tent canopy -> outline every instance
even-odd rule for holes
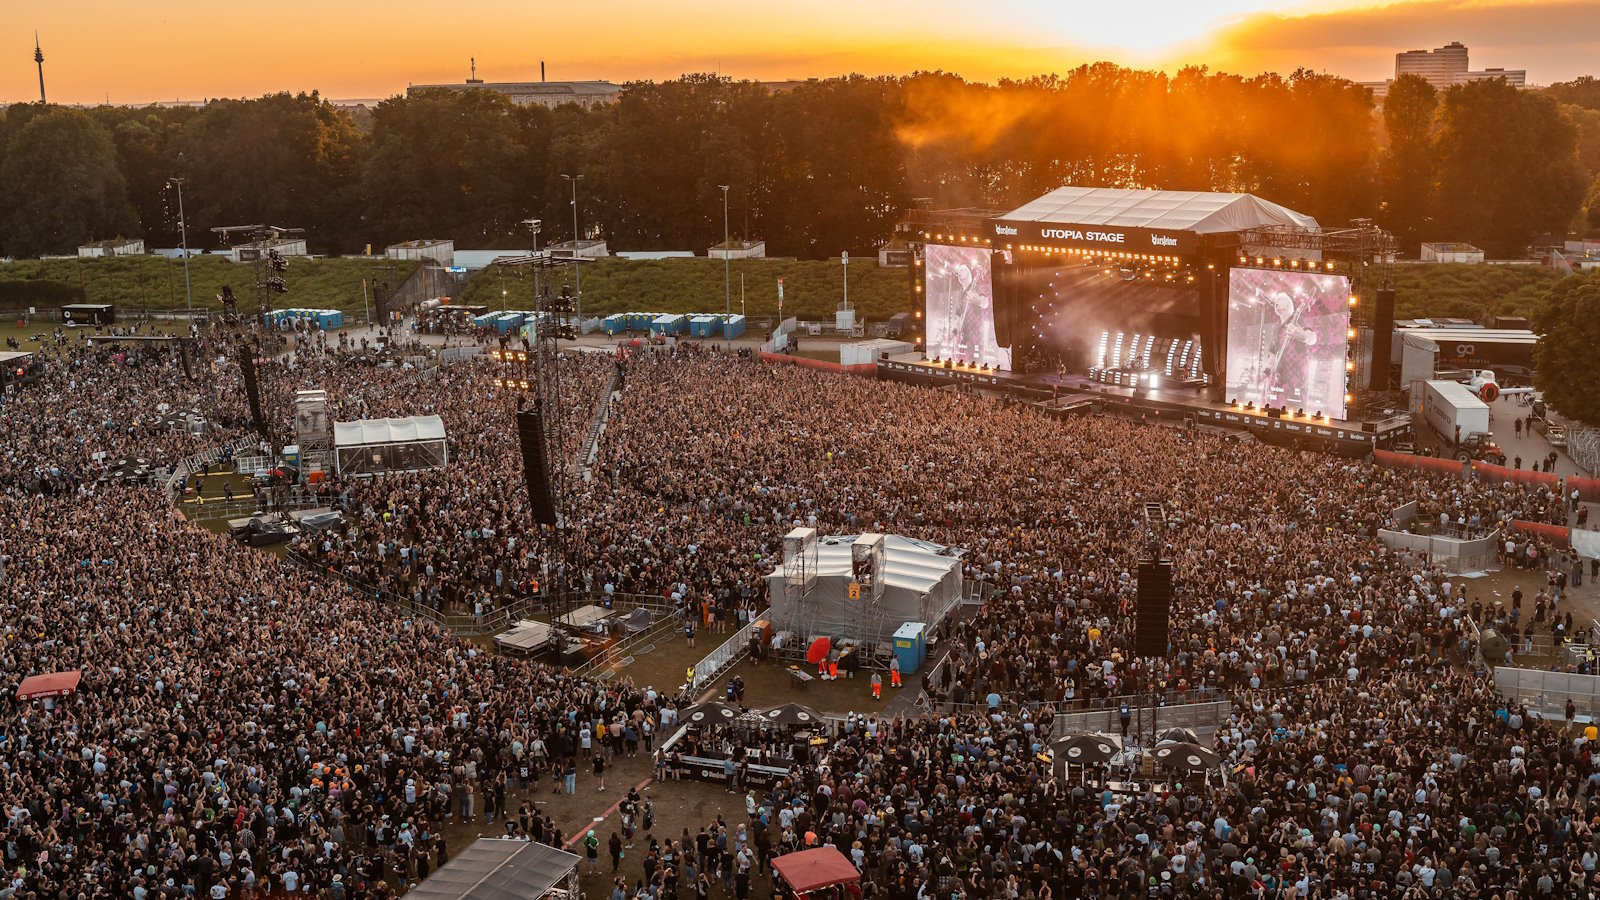
[[[81,682],[81,670],[67,671],[31,676],[23,680],[18,688],[17,699],[21,701],[62,696],[73,693]]]
[[[441,441],[445,439],[445,431],[441,416],[434,415],[398,418],[361,420],[350,422],[336,422],[334,426],[334,441],[336,447],[349,447],[372,446],[425,441]]]
[[[580,858],[576,855],[542,844],[498,838],[480,838],[411,890],[406,896],[420,900],[538,900],[568,877],[578,866]]]
[[[773,868],[797,894],[804,894],[834,885],[859,882],[860,874],[853,864],[834,846],[829,845],[776,857],[772,862]]]
[[[1199,234],[1232,232],[1268,226],[1290,226],[1319,231],[1315,218],[1248,194],[1117,189],[1066,186],[1054,190],[1004,215],[1005,220],[1046,223],[1077,224],[1186,231]]]

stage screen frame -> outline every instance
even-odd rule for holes
[[[1350,316],[1350,284],[1347,276],[1266,269],[1233,268],[1229,278],[1226,374],[1226,392],[1230,401],[1322,413],[1340,420],[1345,419]]]
[[[1012,347],[999,347],[995,327],[995,304],[991,252],[988,248],[927,244],[924,253],[926,353],[930,359],[952,359],[964,364],[983,365],[1009,371],[1012,367]]]

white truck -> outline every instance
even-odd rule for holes
[[[1490,408],[1469,386],[1452,381],[1430,380],[1422,383],[1422,412],[1429,425],[1455,457],[1462,460],[1478,459],[1504,465],[1505,455],[1493,442],[1489,424]]]

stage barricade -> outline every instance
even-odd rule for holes
[[[1130,732],[1136,734],[1140,732],[1148,733],[1153,726],[1158,730],[1183,727],[1196,731],[1216,730],[1228,724],[1232,708],[1231,701],[1224,700],[1162,706],[1153,711],[1147,704],[1131,704]],[[1099,732],[1115,734],[1121,732],[1119,707],[1109,707],[1102,709],[1062,713],[1057,713],[1053,721],[1051,732],[1053,738]]]
[[[876,377],[877,363],[844,365],[827,361],[781,354],[762,352],[759,357],[764,363],[787,364],[843,374],[871,377]]]
[[[1506,467],[1478,461],[1472,463],[1474,474],[1479,478],[1495,481],[1507,481],[1518,484],[1544,486],[1555,492],[1560,490],[1560,477],[1553,473],[1544,473]]]
[[[1521,520],[1515,520],[1510,524],[1514,531],[1541,536],[1553,542],[1563,549],[1570,545],[1570,529],[1565,526],[1532,522]]]
[[[1413,469],[1441,474],[1461,476],[1462,472],[1462,463],[1452,458],[1441,458],[1382,450],[1374,450],[1373,454],[1376,463],[1387,468]]]

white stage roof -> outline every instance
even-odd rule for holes
[[[1248,194],[1117,189],[1066,186],[1056,189],[1004,215],[1003,221],[1098,225],[1207,233],[1226,233],[1267,226],[1291,226],[1320,231],[1317,221],[1312,217]]]

